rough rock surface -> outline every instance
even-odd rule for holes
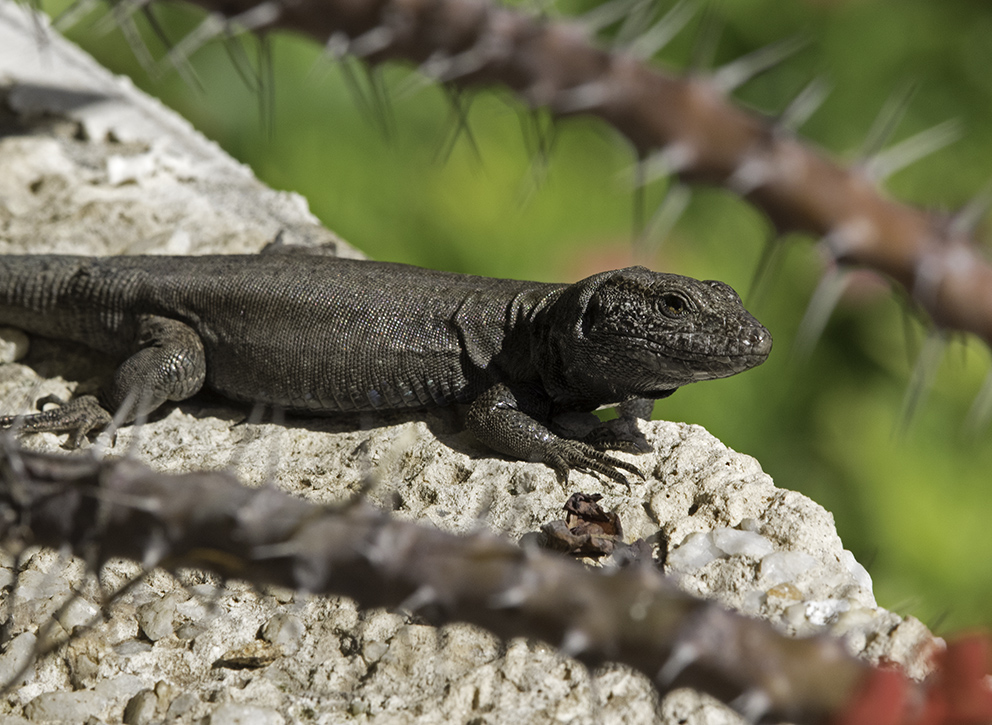
[[[660,697],[647,679],[618,665],[590,673],[545,643],[500,640],[464,624],[433,628],[409,616],[383,611],[358,611],[351,601],[218,581],[199,572],[151,572],[101,611],[104,595],[81,561],[49,550],[27,549],[18,563],[6,552],[0,571],[3,598],[15,597],[0,658],[0,680],[15,684],[0,704],[3,722],[250,723],[334,722],[739,723],[740,718],[723,705],[685,689]],[[851,651],[874,661],[884,658],[922,676],[934,639],[919,622],[877,608],[867,573],[844,548],[828,512],[797,493],[777,488],[753,459],[729,450],[700,427],[655,421],[644,428],[656,452],[634,459],[646,475],[628,491],[583,474],[573,474],[566,492],[544,465],[496,459],[461,429],[457,410],[405,415],[257,421],[248,411],[203,395],[120,432],[110,455],[129,453],[164,471],[230,468],[250,485],[273,485],[320,503],[349,499],[371,484],[368,497],[397,516],[461,533],[487,527],[516,539],[535,537],[541,525],[559,517],[571,490],[603,493],[602,506],[620,515],[627,540],[645,538],[683,589],[773,622],[790,635],[826,631],[845,636]],[[280,232],[293,243],[345,246],[316,222],[300,197],[268,190],[186,124],[61,41],[39,48],[24,10],[0,0],[0,252],[191,253],[256,251]],[[34,339],[4,331],[0,369],[0,411],[27,411],[36,397],[94,389],[109,371],[107,361],[79,347]],[[103,592],[113,592],[141,573],[134,562],[111,562],[102,573]],[[31,449],[58,450],[63,439],[45,433],[25,442]],[[34,659],[33,648],[77,633],[56,653]]]

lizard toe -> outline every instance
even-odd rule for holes
[[[36,433],[41,432],[70,433],[64,447],[70,449],[78,448],[91,432],[106,427],[112,419],[109,413],[101,407],[98,401],[94,396],[87,395],[64,402],[56,396],[47,396],[39,400],[36,405],[40,412],[26,415],[0,417],[0,428],[10,428],[20,433]],[[54,408],[45,407],[51,404],[57,404]]]
[[[554,470],[559,484],[563,486],[567,483],[570,468],[569,461],[563,456],[554,451],[549,451],[544,460],[544,463]]]
[[[643,475],[637,467],[620,459],[603,452],[591,445],[580,441],[568,441],[562,440],[554,454],[558,458],[566,462],[566,476],[568,467],[586,471],[597,474],[629,487],[631,482],[620,471],[626,471],[643,479]],[[558,471],[556,466],[546,460],[547,464]]]
[[[582,438],[582,441],[601,451],[613,450],[634,454],[641,454],[651,452],[653,448],[634,422],[624,419],[615,419],[596,427]]]

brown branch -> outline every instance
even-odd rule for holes
[[[514,91],[527,105],[546,107],[560,118],[581,112],[601,118],[622,133],[641,154],[663,153],[674,172],[686,179],[726,185],[760,207],[780,230],[802,231],[827,238],[830,251],[841,263],[867,266],[901,284],[939,326],[971,332],[992,345],[992,267],[967,233],[954,231],[948,217],[890,200],[859,167],[847,167],[758,115],[734,105],[707,77],[674,77],[630,56],[598,48],[576,23],[549,22],[479,0],[268,0],[192,0],[195,4],[225,16],[235,29],[247,23],[255,30],[290,30],[341,47],[373,64],[395,59],[417,64],[439,80],[460,87],[502,85]]]
[[[365,506],[334,508],[311,505],[271,488],[249,489],[224,472],[199,472],[182,475],[160,474],[133,460],[98,462],[88,457],[67,457],[17,451],[8,440],[0,461],[0,537],[55,547],[69,545],[95,566],[114,555],[168,567],[197,566],[259,584],[277,584],[309,592],[350,596],[363,607],[398,606],[414,601],[437,608],[444,620],[474,623],[506,638],[527,635],[560,646],[589,665],[620,660],[668,686],[691,686],[729,701],[745,693],[765,706],[765,715],[815,723],[838,711],[875,678],[870,666],[848,655],[839,641],[827,637],[793,640],[778,634],[768,623],[734,614],[718,605],[683,594],[650,566],[636,566],[613,572],[593,571],[559,555],[522,549],[490,534],[459,537],[414,524],[396,521]],[[914,685],[894,674],[902,690]]]

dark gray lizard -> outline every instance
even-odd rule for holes
[[[583,440],[567,439],[551,420],[560,413],[622,404],[621,412],[646,416],[642,400],[663,398],[687,383],[733,375],[764,362],[772,345],[770,333],[747,312],[730,286],[636,267],[601,273],[570,285],[496,279],[436,271],[398,264],[351,260],[315,255],[264,254],[249,256],[128,257],[0,256],[0,322],[36,335],[79,342],[122,360],[100,397],[82,396],[32,415],[0,417],[0,426],[30,431],[70,432],[70,445],[78,445],[89,432],[109,425],[114,410],[128,423],[165,403],[190,397],[205,385],[230,399],[309,414],[417,408],[470,402],[465,424],[487,446],[515,458],[546,462],[563,481],[571,467],[591,471],[627,483],[620,470],[638,473],[636,467],[603,451],[609,449],[636,451],[638,444],[598,432]]]

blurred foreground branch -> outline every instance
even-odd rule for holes
[[[249,489],[225,472],[198,472],[181,475],[162,475],[133,460],[101,461],[82,456],[57,456],[21,451],[8,439],[0,456],[0,534],[5,542],[72,548],[94,570],[111,556],[123,556],[152,567],[197,566],[257,584],[277,584],[308,592],[349,596],[365,607],[431,607],[445,621],[471,622],[504,637],[527,636],[553,643],[589,665],[616,660],[641,670],[664,688],[687,685],[739,704],[753,716],[789,718],[795,722],[866,722],[855,715],[865,703],[885,703],[892,722],[915,722],[920,710],[900,710],[909,692],[915,704],[924,691],[895,671],[875,670],[846,653],[840,641],[825,637],[795,640],[779,635],[769,624],[737,615],[716,604],[682,594],[653,567],[639,565],[615,571],[592,571],[562,556],[521,548],[488,533],[459,537],[414,524],[395,521],[363,504],[321,508],[268,487]],[[980,690],[980,673],[971,673],[968,684],[957,679],[954,684]],[[944,689],[926,691],[931,700]]]

